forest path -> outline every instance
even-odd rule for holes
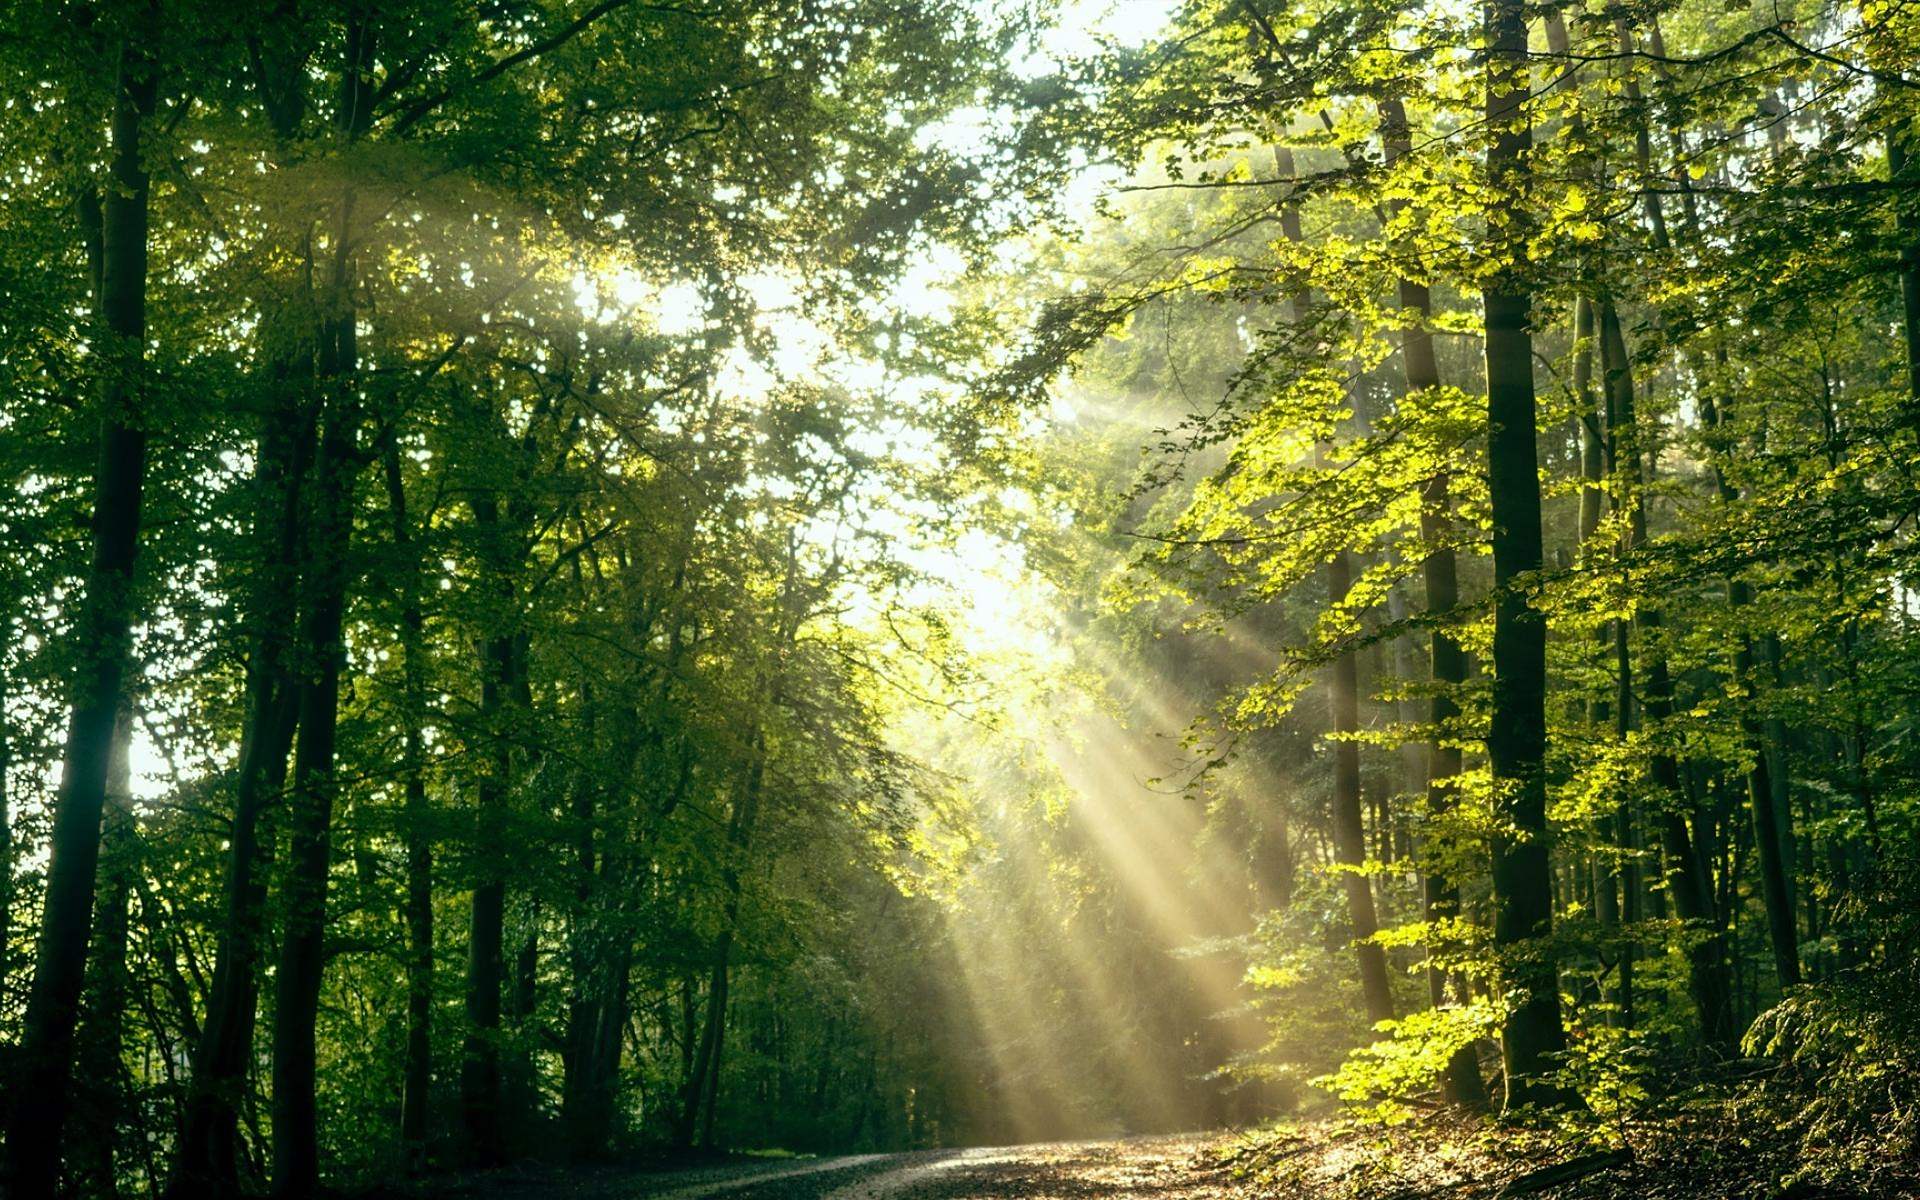
[[[1074,1200],[1098,1197],[1146,1200],[1214,1200],[1238,1194],[1221,1173],[1204,1165],[1198,1154],[1209,1139],[1204,1135],[1179,1136],[783,1161],[717,1167],[600,1181],[601,1186],[571,1195],[590,1195],[596,1200],[866,1200]]]

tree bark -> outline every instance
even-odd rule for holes
[[[676,1148],[683,1150],[691,1148],[704,1100],[708,1110],[702,1143],[712,1146],[713,1107],[717,1102],[720,1057],[723,1048],[725,1017],[728,998],[730,954],[737,924],[742,885],[741,874],[756,822],[765,765],[765,745],[758,731],[753,735],[754,757],[729,824],[728,837],[729,859],[725,874],[727,897],[722,930],[716,942],[710,974],[708,1007],[700,1044],[694,1060],[675,1133]]]
[[[280,363],[270,374],[277,399],[259,438],[254,487],[257,503],[255,525],[260,564],[250,590],[251,649],[247,669],[247,707],[236,771],[234,813],[230,827],[225,906],[205,1017],[195,1049],[180,1138],[166,1195],[172,1200],[237,1194],[237,1110],[251,1054],[258,995],[258,963],[266,884],[262,827],[266,807],[283,792],[300,707],[289,633],[296,625],[304,481],[313,457],[314,427],[310,408],[311,360]]]
[[[265,373],[274,404],[264,419],[256,453],[254,530],[259,563],[248,587],[249,654],[246,672],[246,707],[235,777],[234,816],[230,827],[225,903],[205,1017],[196,1040],[175,1159],[164,1194],[168,1200],[238,1195],[238,1121],[257,1018],[260,939],[272,845],[262,832],[266,809],[283,791],[299,713],[298,681],[292,668],[293,631],[297,628],[304,484],[312,463],[316,433],[313,390],[315,333],[309,315],[288,304],[278,316],[299,324],[291,349],[276,356]],[[297,81],[304,75],[304,59],[269,74],[265,55],[255,59],[253,84],[278,141],[293,138],[298,122]],[[311,266],[312,239],[304,237],[300,256]]]
[[[1916,217],[1906,190],[1911,187],[1910,172],[1912,133],[1906,125],[1900,124],[1889,132],[1886,138],[1889,176],[1899,187],[1894,191],[1896,229],[1899,236],[1899,281],[1902,300],[1903,324],[1909,399],[1920,403],[1920,217]]]
[[[1524,273],[1527,152],[1532,140],[1525,113],[1527,40],[1525,8],[1518,0],[1487,0],[1484,10],[1487,35],[1486,116],[1494,135],[1486,159],[1491,192],[1503,200],[1489,215],[1497,239],[1493,251],[1505,261],[1483,290],[1489,427],[1489,491],[1495,580],[1492,705],[1488,749],[1498,827],[1493,837],[1494,946],[1502,961],[1503,982],[1513,995],[1501,1037],[1508,1105],[1563,1102],[1564,1095],[1544,1079],[1565,1043],[1560,1013],[1556,964],[1547,940],[1552,930],[1551,881],[1545,811],[1545,748],[1546,624],[1526,596],[1527,577],[1543,567],[1536,401],[1532,374],[1531,297]]]
[[[354,258],[356,198],[352,187],[344,189],[338,207],[331,274],[321,314],[317,363],[327,411],[315,467],[306,551],[307,573],[297,742],[290,809],[289,863],[283,886],[283,934],[276,978],[272,1105],[273,1187],[278,1197],[301,1200],[317,1192],[319,1176],[316,1021],[325,964],[325,904],[331,857],[331,818],[338,785],[335,766],[340,676],[345,662],[344,625],[357,478],[361,462],[359,443],[361,415]],[[372,30],[361,9],[351,9],[346,23],[335,127],[348,143],[365,134],[372,116],[374,51]]]
[[[335,770],[340,676],[345,663],[344,624],[356,477],[359,469],[354,316],[350,311],[327,322],[328,339],[322,343],[322,378],[331,394],[313,482],[302,655],[306,668],[299,685],[299,730],[290,800],[289,862],[283,885],[284,926],[276,978],[273,1047],[273,1180],[277,1196],[311,1196],[318,1184],[316,1019],[325,961],[325,904],[331,857],[331,819],[338,785]],[[344,256],[346,219],[340,249]]]
[[[431,1088],[431,1024],[433,983],[432,843],[427,826],[429,819],[423,726],[426,707],[424,671],[424,618],[420,604],[420,570],[407,509],[405,486],[397,440],[389,429],[382,451],[393,538],[401,563],[401,627],[404,691],[407,707],[403,749],[405,774],[404,823],[407,1022],[406,1059],[403,1080],[400,1132],[407,1173],[418,1175],[427,1165],[427,1127]]]
[[[39,944],[11,1089],[17,1099],[7,1125],[8,1181],[15,1196],[52,1196],[59,1178],[62,1138],[69,1107],[75,1030],[88,950],[113,733],[130,652],[133,611],[132,579],[140,532],[148,440],[145,369],[149,177],[139,149],[143,129],[156,104],[156,69],[138,31],[120,45],[111,132],[110,186],[103,200],[99,362],[101,424],[92,527],[92,556],[71,640],[75,669],[61,784],[57,795]]]
[[[130,997],[128,964],[130,895],[138,867],[136,816],[131,785],[130,755],[133,720],[131,702],[124,702],[116,722],[110,760],[102,838],[101,887],[95,922],[95,947],[88,966],[88,992],[81,1026],[82,1044],[78,1053],[85,1099],[72,1150],[80,1188],[86,1195],[113,1198],[117,1193],[116,1153],[119,1127],[129,1077],[123,1063],[125,1011]]]
[[[471,901],[466,1006],[468,1029],[464,1044],[461,1086],[462,1116],[470,1156],[479,1163],[496,1161],[501,1149],[501,1025],[504,966],[505,866],[499,847],[499,829],[511,783],[513,758],[508,726],[508,702],[515,669],[515,640],[505,611],[496,618],[502,624],[482,642],[479,667],[482,675],[481,727],[491,742],[488,765],[476,786],[475,837],[479,873]],[[473,502],[473,516],[496,557],[502,535],[499,499],[491,497]]]

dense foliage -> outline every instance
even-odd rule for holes
[[[1780,1117],[1767,1139],[1804,1148],[1807,1174],[1893,1172],[1914,1147],[1899,1063],[1910,1061],[1916,770],[1904,712],[1913,677],[1912,476],[1920,386],[1920,288],[1910,172],[1912,15],[1898,6],[1274,4],[1185,4],[1155,44],[1100,64],[1119,103],[1097,106],[1099,136],[1131,174],[1106,200],[1107,221],[1056,261],[1073,286],[1036,300],[1030,334],[984,390],[988,410],[1034,403],[1064,363],[1079,410],[1052,472],[1080,471],[1078,529],[1109,533],[1079,559],[1139,654],[1125,663],[1189,705],[1200,795],[1256,873],[1284,862],[1253,943],[1247,980],[1268,1016],[1269,1042],[1243,1074],[1320,1085],[1374,1120],[1403,1121],[1425,1103],[1570,1110],[1615,1123],[1692,1081],[1764,1073],[1748,1107]]]
[[[1917,24],[1901,6],[1194,1],[1149,9],[1136,46],[1074,9],[942,0],[753,3],[19,3],[0,34],[0,920],[0,1083],[9,1194],[289,1195],[513,1159],[725,1147],[888,1148],[1240,1123],[1331,1097],[1385,1125],[1429,1107],[1556,1119],[1596,1139],[1709,1096],[1813,1177],[1888,1183],[1913,1157],[1920,764],[1907,711],[1920,680],[1912,522],[1920,507],[1920,208],[1912,165]]]

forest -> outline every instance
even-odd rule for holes
[[[0,1195],[27,1200],[374,1197],[1387,1198],[1920,1196],[1920,479],[1920,7],[1870,0],[0,0],[0,1066]]]

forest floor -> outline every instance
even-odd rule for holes
[[[1612,1131],[1611,1142],[1482,1121],[1439,1117],[1388,1130],[1332,1121],[1305,1122],[1247,1133],[1215,1133],[908,1153],[812,1158],[735,1158],[699,1167],[664,1170],[616,1166],[495,1171],[431,1193],[431,1200],[916,1200],[1517,1200],[1839,1200],[1920,1197],[1909,1170],[1897,1169],[1863,1185],[1821,1185],[1801,1173],[1797,1156],[1771,1138],[1738,1133],[1735,1124],[1672,1120]]]

